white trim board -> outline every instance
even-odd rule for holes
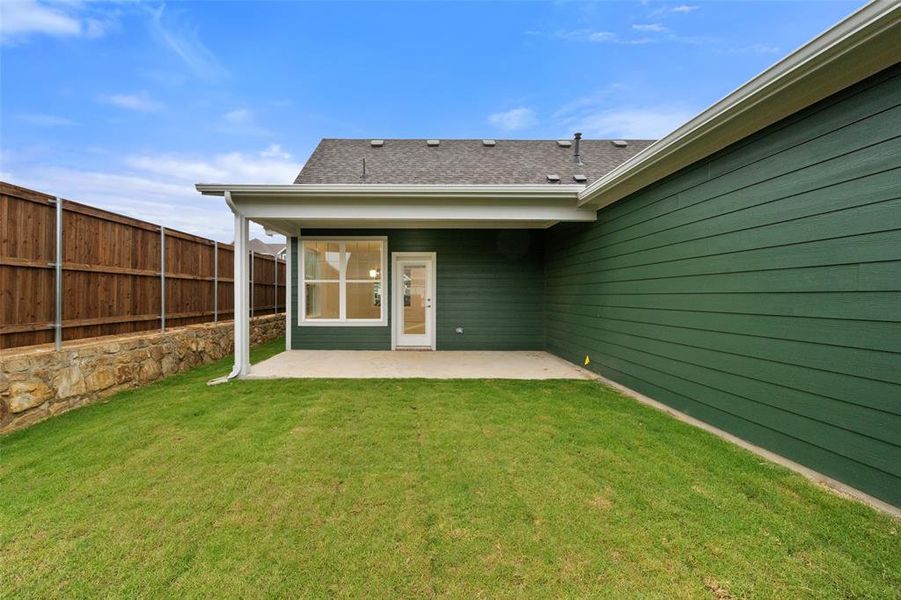
[[[437,350],[437,321],[436,317],[438,308],[437,269],[437,252],[391,252],[391,293],[392,299],[397,290],[397,279],[398,259],[423,259],[430,260],[432,265],[431,272],[432,308],[428,318],[432,333],[431,346],[432,351]],[[399,322],[397,315],[393,314],[390,320],[391,330],[391,351],[398,350],[397,341],[397,327]],[[399,307],[403,304],[395,302],[394,307]],[[402,350],[407,348],[402,346]]]
[[[286,184],[235,184],[199,183],[194,186],[201,194],[222,196],[227,191],[231,192],[232,202],[239,198],[252,200],[256,198],[289,200],[293,201],[303,198],[315,200],[330,200],[352,198],[360,200],[370,200],[380,198],[416,200],[456,198],[461,201],[468,198],[483,199],[518,199],[528,198],[542,200],[576,199],[585,186],[580,184]]]

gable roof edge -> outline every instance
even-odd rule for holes
[[[590,184],[580,194],[580,206],[599,208],[609,205],[766,127],[870,76],[901,61],[901,3],[878,0],[865,6],[738,88],[674,131]]]

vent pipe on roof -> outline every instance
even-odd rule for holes
[[[580,165],[583,164],[581,154],[580,145],[582,134],[581,132],[576,132],[574,135],[574,153],[573,157],[575,163]]]

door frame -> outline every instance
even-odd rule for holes
[[[403,309],[403,300],[400,295],[402,292],[400,288],[401,280],[399,276],[398,265],[399,261],[414,260],[423,260],[431,263],[430,275],[431,303],[431,309],[427,311],[427,327],[431,334],[430,339],[430,349],[434,351],[437,347],[436,315],[438,306],[437,295],[437,257],[436,252],[391,252],[391,301],[390,306],[393,311],[390,318],[391,326],[391,350],[397,350],[398,330],[401,320],[400,313]]]

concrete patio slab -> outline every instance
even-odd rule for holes
[[[536,351],[349,351],[289,350],[252,366],[248,379],[277,378],[421,378],[444,379],[595,379],[595,374],[548,353]]]

